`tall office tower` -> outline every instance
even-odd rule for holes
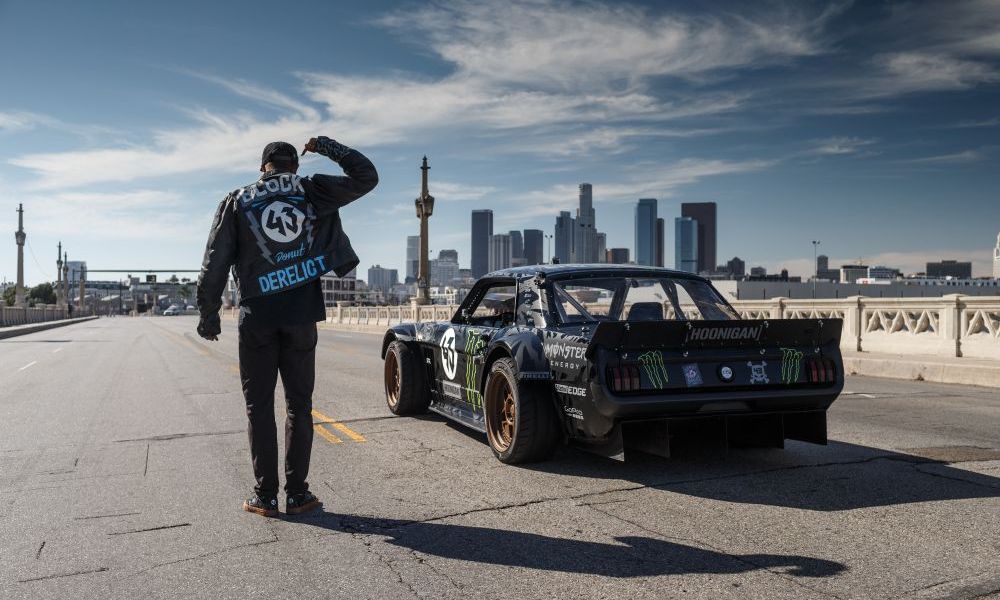
[[[818,255],[816,259],[816,272],[827,271],[829,268],[829,261],[828,256],[824,255]]]
[[[472,210],[472,233],[471,256],[471,266],[473,277],[478,278],[490,271],[490,239],[493,234],[493,210]]]
[[[555,256],[560,262],[564,264],[573,262],[574,234],[575,233],[574,220],[568,211],[561,211],[556,220],[555,233]]]
[[[614,264],[629,264],[629,248],[612,248],[608,250],[608,262]]]
[[[659,267],[665,267],[665,222],[664,218],[656,218],[656,256],[655,265]]]
[[[527,229],[523,231],[524,253],[525,264],[532,265],[537,264],[541,264],[545,261],[544,254],[544,234],[542,230],[532,229]]]
[[[929,278],[943,278],[948,277],[968,279],[972,276],[972,262],[961,262],[953,260],[943,260],[939,262],[926,262],[926,276]]]
[[[509,234],[494,234],[489,239],[489,271],[508,268],[512,266],[511,242],[511,238]]]
[[[512,230],[507,233],[511,238],[511,247],[512,259],[524,259],[524,243],[521,230]]]
[[[607,234],[599,231],[596,235],[596,251],[595,262],[602,263],[607,262]]]
[[[744,261],[738,257],[735,257],[726,263],[727,270],[733,277],[741,277],[745,276],[745,261]]]
[[[993,253],[993,275],[994,279],[1000,279],[1000,234],[998,234],[997,239],[997,243]]]
[[[459,270],[458,255],[457,250],[451,249],[440,250],[437,258],[430,261],[431,286],[445,286],[450,284],[452,280],[458,277]]]
[[[579,205],[575,222],[573,252],[573,261],[579,263],[597,263],[596,242],[596,216],[593,208],[592,187],[590,183],[581,183],[579,187]]]
[[[377,264],[368,269],[368,288],[373,291],[389,292],[398,282],[398,270],[384,268]]]
[[[676,217],[675,222],[675,270],[696,273],[698,266],[698,243],[699,225],[696,220],[688,217]]]
[[[418,275],[419,265],[420,235],[407,236],[406,258],[405,269],[405,281],[415,281]]]
[[[698,222],[698,252],[697,256],[698,266],[696,272],[710,271],[716,267],[717,214],[716,203],[712,202],[705,202],[701,203],[681,203],[682,217],[692,218]]]
[[[636,206],[635,215],[635,262],[639,265],[655,266],[657,234],[656,230],[657,214],[657,200],[652,198],[639,200]]]

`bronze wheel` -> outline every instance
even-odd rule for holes
[[[491,411],[487,421],[488,436],[494,449],[500,452],[506,451],[510,446],[515,434],[516,415],[516,406],[513,389],[509,380],[503,375],[498,375],[490,379],[487,391],[487,410]]]
[[[401,381],[399,365],[396,356],[390,354],[386,357],[384,369],[384,376],[385,390],[387,402],[390,408],[394,408],[398,404],[401,388]]]
[[[416,350],[400,341],[394,341],[389,344],[385,355],[384,374],[384,383],[387,406],[392,413],[398,415],[413,415],[425,413],[431,401],[423,370],[419,362],[419,356]]]

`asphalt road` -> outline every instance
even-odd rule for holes
[[[649,457],[622,464],[567,448],[548,463],[528,467],[507,467],[494,460],[483,439],[434,417],[392,418],[384,406],[378,336],[325,330],[320,334],[316,421],[323,432],[315,438],[310,486],[326,503],[324,512],[295,519],[268,520],[238,509],[253,484],[231,322],[216,344],[199,340],[191,317],[102,319],[0,342],[0,598],[680,598],[883,598],[996,597],[1000,588],[1000,393],[988,389],[852,377],[830,413],[831,444],[826,447],[790,442],[785,450],[737,450],[726,455],[693,453],[668,460]]]

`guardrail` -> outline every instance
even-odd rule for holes
[[[842,318],[844,322],[841,348],[848,351],[905,354],[928,354],[953,357],[1000,358],[1000,297],[949,295],[938,298],[874,298],[859,296],[840,299],[791,299],[780,297],[767,300],[732,301],[734,307],[744,319],[794,318]],[[403,322],[417,322],[449,320],[454,314],[458,306],[451,305],[411,306],[337,307],[327,308],[327,323],[368,328],[386,327]],[[684,309],[691,318],[697,318],[697,311]]]
[[[71,316],[66,308],[55,305],[37,305],[33,307],[0,307],[0,327],[4,327],[39,323],[77,317],[93,316],[93,310],[74,310]]]

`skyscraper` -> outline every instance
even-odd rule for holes
[[[696,219],[698,228],[697,270],[694,272],[710,271],[714,269],[716,265],[717,214],[716,203],[712,202],[705,202],[701,203],[681,203],[682,217]]]
[[[405,267],[405,281],[415,281],[418,275],[419,263],[420,235],[407,236],[406,260]]]
[[[656,218],[656,253],[655,266],[661,267],[665,266],[665,222],[664,218]]]
[[[596,254],[594,262],[603,263],[607,262],[607,234],[599,231],[596,235]]]
[[[655,265],[657,236],[656,228],[657,216],[657,200],[652,198],[639,199],[635,212],[635,258],[636,264],[650,266]]]
[[[386,269],[377,264],[368,269],[368,288],[373,291],[389,292],[393,286],[398,283],[398,273],[397,269]]]
[[[579,188],[579,204],[574,225],[573,255],[572,260],[578,263],[592,263],[597,262],[596,217],[593,207],[592,186],[588,183],[580,183]]]
[[[489,271],[508,268],[512,266],[511,241],[511,236],[508,234],[494,234],[489,239]]]
[[[521,231],[517,230],[512,230],[507,233],[511,239],[511,249],[512,259],[524,259],[524,244]]]
[[[459,268],[458,257],[458,251],[451,249],[440,250],[438,257],[430,261],[431,286],[443,286],[447,285],[454,279],[458,277]]]
[[[993,277],[996,279],[1000,279],[1000,234],[998,234],[997,239],[997,243],[993,253]]]
[[[629,261],[629,248],[612,248],[607,251],[608,256],[608,260],[607,262],[615,264],[627,264]]]
[[[544,234],[542,230],[532,229],[527,229],[523,231],[524,250],[524,257],[526,264],[531,265],[544,263]]]
[[[574,220],[568,211],[561,211],[556,220],[555,233],[555,256],[560,262],[565,264],[573,262],[574,232]]]
[[[675,270],[693,273],[697,272],[698,256],[698,245],[699,223],[694,219],[687,217],[676,217],[675,222]]]
[[[474,278],[478,278],[490,271],[490,239],[493,234],[493,210],[485,210],[472,210],[472,217],[471,269]]]

